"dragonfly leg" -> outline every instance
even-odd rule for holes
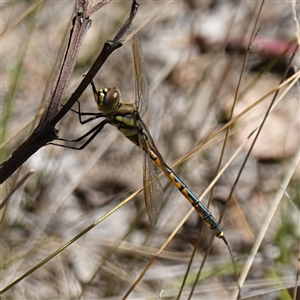
[[[78,110],[72,109],[70,109],[70,110],[78,115],[79,119],[79,120],[82,125],[92,121],[99,118],[103,117],[103,115],[102,113],[86,112],[82,112],[81,110],[80,103],[77,99]],[[92,116],[92,117],[85,120],[82,120],[82,116]]]
[[[96,103],[98,103],[98,99],[99,97],[98,92],[93,81],[92,79],[91,84],[94,96]]]
[[[91,135],[85,143],[79,147],[70,146],[61,144],[53,143],[48,143],[48,144],[62,147],[77,150],[81,150],[85,148],[97,135],[103,128],[108,122],[107,120],[103,120],[103,121],[90,130],[86,133],[80,137],[76,139],[71,139],[57,138],[57,140],[70,142],[74,142],[74,143],[78,142],[82,140],[88,136]]]

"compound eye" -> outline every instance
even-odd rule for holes
[[[104,110],[107,112],[112,112],[117,109],[118,106],[120,101],[120,90],[116,87],[110,87],[106,89],[105,97],[104,97],[102,105]]]

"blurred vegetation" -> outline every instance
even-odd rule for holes
[[[187,184],[196,195],[200,195],[215,177],[225,135],[224,130],[199,148],[205,139],[228,122],[243,63],[247,54],[247,44],[258,13],[257,3],[251,2],[242,3],[213,1],[174,1],[165,9],[166,2],[142,1],[131,31],[139,29],[138,35],[143,47],[150,86],[150,102],[148,112],[144,118],[164,159]],[[39,263],[119,204],[142,186],[142,153],[114,128],[107,126],[83,152],[51,146],[44,147],[22,166],[21,170],[1,186],[1,199],[11,191],[16,180],[33,168],[35,172],[12,196],[2,212],[1,225],[1,289],[5,287]],[[294,82],[291,90],[283,95],[284,87],[251,154],[225,212],[222,225],[240,274],[278,193],[283,192],[282,201],[272,219],[242,287],[242,297],[253,299],[293,299],[299,253],[299,164],[294,164],[299,148],[299,88]],[[47,263],[39,268],[4,294],[3,299],[56,299],[119,299],[123,296],[190,209],[190,205],[165,178],[160,178],[164,188],[164,202],[156,228],[151,228],[145,212],[144,197],[141,193]],[[51,84],[61,57],[61,50],[67,42],[74,10],[74,2],[40,2],[21,1],[2,3],[1,66],[1,163],[27,138],[51,90]],[[278,86],[292,53],[287,51],[274,72],[267,67],[282,53],[276,53],[280,46],[294,40],[296,33],[291,4],[275,2],[264,5],[257,23],[261,25],[255,41],[260,42],[260,49],[254,41],[244,73],[233,117],[248,108],[266,94]],[[195,212],[182,226],[130,295],[129,299],[176,299],[196,241],[203,222]],[[204,227],[192,266],[181,298],[187,298],[193,284],[195,288],[192,299],[232,299],[237,283],[236,274],[227,248],[221,240],[214,238],[211,251],[209,245],[212,233]],[[83,45],[66,96],[66,100],[95,59],[107,39],[111,39],[128,16],[131,1],[113,1],[91,16],[93,22]],[[121,89],[123,101],[134,101],[133,74],[131,46],[130,40],[111,56],[94,80],[98,87],[116,85]],[[222,167],[262,120],[271,100],[270,96],[232,125],[225,149]],[[211,212],[217,219],[225,208],[228,196],[250,145],[249,141],[218,181],[212,196]],[[75,113],[70,112],[58,126],[60,137],[75,138],[88,131],[92,125],[81,126]],[[92,90],[87,88],[80,101],[83,111],[96,111]],[[281,185],[289,172],[293,174],[285,195]],[[199,280],[195,283],[197,273],[207,253],[207,258]],[[191,156],[184,156],[195,149]]]

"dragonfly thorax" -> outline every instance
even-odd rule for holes
[[[109,87],[101,89],[97,92],[97,95],[94,95],[98,110],[101,112],[106,113],[111,113],[117,110],[119,106],[121,94],[119,89],[116,87]]]
[[[126,102],[121,102],[117,110],[112,115],[110,120],[112,121],[109,123],[115,126],[129,139],[135,144],[139,146],[139,135],[142,131],[142,127],[139,120],[139,116],[137,108],[135,104],[134,103]]]

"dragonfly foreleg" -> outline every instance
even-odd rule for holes
[[[102,113],[86,112],[82,112],[81,110],[80,103],[77,99],[78,111],[74,109],[69,109],[73,112],[77,114],[78,114],[79,120],[79,121],[82,125],[92,121],[99,118],[103,117],[103,115]],[[82,116],[92,116],[92,117],[85,120],[82,120]]]
[[[92,79],[91,84],[94,96],[96,103],[98,102],[98,95],[99,97],[98,92]]]

